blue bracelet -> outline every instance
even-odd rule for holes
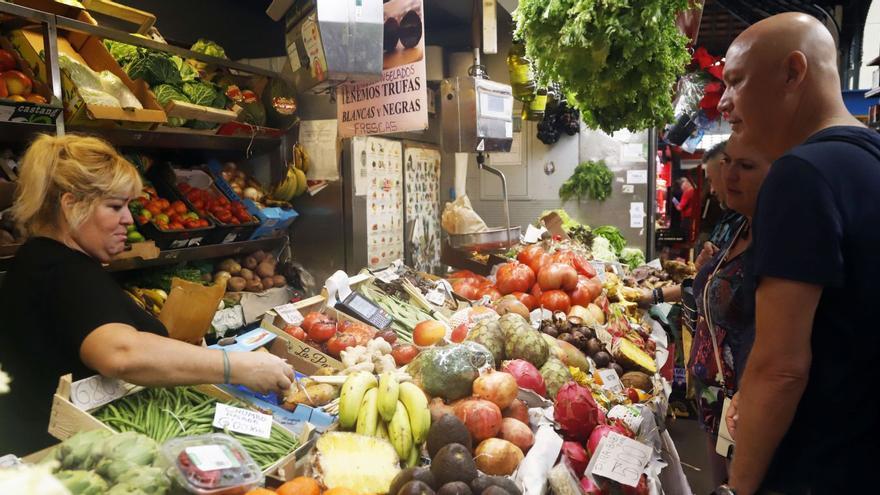
[[[227,352],[225,349],[221,349],[223,354],[224,376],[224,384],[229,384],[230,382],[231,367]]]

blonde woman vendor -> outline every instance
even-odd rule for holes
[[[11,393],[0,396],[0,453],[28,454],[54,443],[47,433],[52,399],[59,376],[72,372],[76,380],[98,373],[143,386],[166,386],[223,382],[241,384],[262,392],[288,389],[294,376],[292,367],[283,360],[268,353],[224,353],[170,339],[163,324],[133,303],[102,265],[124,249],[127,226],[133,222],[127,203],[140,194],[142,182],[135,168],[105,142],[97,138],[71,135],[56,137],[44,135],[37,138],[24,155],[12,213],[17,223],[28,233],[28,240],[18,251],[0,289],[0,362],[12,378]]]

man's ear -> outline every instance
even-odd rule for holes
[[[794,51],[785,58],[783,68],[785,72],[785,84],[787,89],[794,89],[799,87],[806,78],[808,67],[808,60],[804,53],[799,51]]]

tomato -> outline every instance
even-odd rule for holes
[[[322,343],[327,341],[336,334],[336,323],[333,321],[328,319],[315,322],[311,325],[310,330],[307,330],[308,337],[315,342]]]
[[[327,353],[338,359],[340,356],[342,351],[355,346],[360,345],[354,335],[345,333],[347,334],[338,334],[331,337],[327,342]]]
[[[354,338],[355,344],[365,346],[376,336],[376,331],[370,327],[362,323],[348,323],[341,332]]]
[[[178,188],[181,192],[186,193],[192,190],[193,188],[188,183],[184,182],[178,184]]]
[[[312,326],[315,322],[332,319],[322,313],[313,311],[306,314],[302,323],[301,326],[308,333]]]
[[[229,221],[226,223],[230,223],[234,225],[240,225],[241,223],[241,222],[238,218],[234,217],[230,217]]]
[[[517,262],[511,262],[500,267],[496,274],[496,286],[500,293],[504,295],[514,292],[526,292],[535,282],[535,274],[528,265]]]
[[[488,296],[491,302],[501,298],[502,295],[498,289],[492,286],[487,286],[482,288],[477,291],[477,298],[481,298],[484,296]]]
[[[514,292],[511,294],[531,311],[538,307],[538,298],[529,293],[521,292]]]
[[[534,259],[529,266],[537,276],[541,269],[552,262],[551,255],[544,253]]]
[[[551,263],[541,269],[536,280],[543,290],[551,290],[555,289],[572,290],[576,288],[578,281],[578,276],[576,271],[572,266],[560,263]]]
[[[540,302],[540,299],[542,295],[543,291],[539,284],[537,282],[532,288],[530,292],[530,294],[534,297]]]
[[[166,209],[170,206],[170,202],[167,199],[163,198],[157,198],[158,203],[162,209]]]
[[[477,294],[479,289],[474,285],[473,285],[471,280],[458,280],[452,283],[453,291],[460,296],[469,300],[474,300],[478,298]]]
[[[550,290],[543,293],[540,300],[540,303],[543,308],[555,312],[560,311],[567,314],[571,306],[571,302],[569,296],[564,292],[560,290]]]
[[[581,280],[573,291],[568,292],[572,305],[577,305],[586,307],[589,304],[595,299],[591,291],[583,280]]]
[[[16,62],[14,57],[11,52],[6,50],[0,49],[0,72],[11,70],[16,68]]]
[[[153,216],[156,216],[162,214],[162,211],[161,207],[157,204],[152,202],[147,205],[146,210],[150,212]]]
[[[411,344],[400,344],[393,347],[391,355],[394,359],[397,366],[402,366],[410,363],[420,352],[418,348]]]
[[[601,281],[597,278],[591,278],[579,277],[579,286],[583,285],[589,292],[591,302],[598,298],[602,294],[603,288]]]
[[[596,276],[596,269],[581,255],[569,250],[559,250],[551,256],[552,262],[566,264],[575,268],[578,274],[591,278]]]
[[[545,254],[545,250],[538,244],[533,244],[526,247],[517,254],[517,260],[521,263],[528,265],[531,267],[533,262],[537,259],[540,259],[541,256]]]
[[[168,224],[168,229],[173,230],[184,230],[184,226],[181,223],[177,222],[172,222]]]
[[[284,332],[295,338],[302,341],[306,339],[306,332],[299,326],[288,325],[284,328]]]

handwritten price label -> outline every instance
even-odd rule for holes
[[[117,379],[109,378],[99,375],[98,375],[72,383],[71,388],[71,401],[75,406],[84,411],[88,411],[102,406],[126,395],[137,387],[136,386]]]
[[[622,383],[617,373],[614,369],[609,368],[597,370],[603,382],[602,387],[613,392],[623,392],[624,388]]]
[[[300,325],[304,320],[303,316],[293,304],[290,303],[274,307],[273,309],[287,324],[294,325]]]
[[[217,403],[213,422],[213,426],[223,429],[227,429],[235,432],[267,439],[270,438],[272,425],[272,416],[253,411],[248,410],[225,405],[221,403]]]
[[[614,480],[622,484],[633,487],[637,486],[641,476],[652,454],[652,448],[639,442],[619,434],[612,432],[603,438],[600,442],[588,468],[593,475],[600,476]]]

